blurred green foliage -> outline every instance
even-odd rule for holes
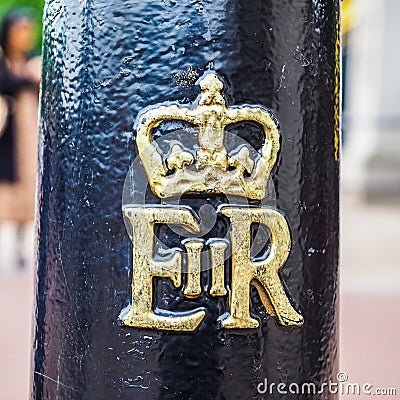
[[[42,31],[42,20],[44,4],[44,0],[0,0],[0,22],[7,12],[14,8],[20,8],[18,7],[28,8],[32,10],[37,19],[36,34],[35,46],[34,53],[39,55],[41,51]]]

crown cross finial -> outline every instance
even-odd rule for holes
[[[213,72],[208,72],[197,81],[202,91],[195,106],[169,105],[160,105],[151,108],[140,114],[136,123],[139,155],[149,179],[149,183],[153,193],[162,198],[184,194],[213,193],[230,194],[260,200],[266,196],[267,182],[271,170],[275,163],[279,147],[279,135],[277,127],[266,108],[259,106],[238,106],[226,107],[225,99],[222,95],[223,81]],[[194,155],[194,150],[183,149],[180,145],[175,145],[165,163],[152,142],[152,130],[164,122],[174,120],[187,122],[199,128],[198,141],[200,147]],[[224,142],[224,131],[227,126],[244,121],[256,122],[262,129],[265,137],[258,159],[251,159],[249,148],[245,145],[228,155]]]
[[[218,77],[218,76],[212,73],[210,73],[205,75],[205,76],[200,82],[200,88],[202,93],[200,98],[199,105],[210,105],[214,104],[225,105],[225,100],[221,94],[222,88],[223,90],[223,85],[222,81]]]

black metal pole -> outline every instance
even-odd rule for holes
[[[39,229],[35,347],[32,399],[204,399],[335,399],[338,393],[328,387],[337,372],[337,311],[339,120],[339,0],[225,0],[201,1],[143,0],[109,1],[47,0],[45,8],[38,218]],[[159,266],[165,253],[178,257],[173,272]],[[159,145],[145,151],[147,132]],[[261,237],[259,251],[247,250],[246,239],[251,246]],[[260,175],[271,182],[254,185]],[[183,171],[188,174],[180,181],[173,179]],[[188,176],[190,189],[181,191]],[[157,166],[155,153],[162,160],[156,175]]]

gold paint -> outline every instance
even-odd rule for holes
[[[337,20],[335,28],[336,32],[335,49],[335,67],[334,74],[335,78],[334,99],[334,135],[335,161],[339,161],[340,155],[340,140],[341,120],[340,113],[341,109],[340,86],[340,78],[341,56],[341,51],[340,30],[339,15],[337,15]]]
[[[207,73],[199,81],[201,92],[198,102],[195,106],[161,105],[149,109],[140,115],[136,124],[139,155],[149,179],[150,187],[154,194],[161,198],[165,198],[186,193],[218,193],[242,196],[252,199],[262,200],[266,195],[267,181],[272,168],[274,166],[279,148],[279,133],[275,123],[265,108],[258,106],[226,107],[225,101],[221,93],[224,85],[215,73]],[[179,145],[175,145],[166,161],[167,170],[164,165],[162,157],[158,152],[152,141],[152,131],[164,121],[178,120],[187,122],[199,128],[199,149],[196,153],[196,157],[191,153],[182,149]],[[261,151],[261,157],[256,163],[251,159],[249,149],[244,145],[238,153],[228,155],[224,145],[224,129],[229,125],[244,121],[250,121],[258,123],[264,131],[265,139]],[[248,172],[250,176],[245,176],[244,171]]]
[[[197,309],[190,312],[165,315],[155,314],[152,309],[153,293],[153,277],[161,277],[171,279],[175,287],[179,287],[181,283],[181,254],[175,250],[169,261],[157,262],[153,259],[154,243],[154,224],[177,224],[182,225],[194,232],[200,232],[200,225],[188,208],[157,207],[147,208],[125,207],[124,214],[131,226],[133,235],[132,262],[133,266],[132,281],[132,298],[131,305],[121,313],[120,320],[123,325],[141,328],[163,330],[192,331],[196,329],[205,316],[205,310]]]
[[[190,239],[183,242],[187,253],[187,266],[188,270],[187,277],[187,283],[184,291],[184,295],[188,297],[195,297],[201,294],[202,289],[201,286],[201,252],[204,246],[204,241],[199,239]]]
[[[162,198],[187,193],[195,194],[216,193],[237,195],[260,200],[266,196],[267,181],[271,170],[275,163],[279,147],[279,135],[276,125],[266,110],[260,106],[226,107],[222,94],[223,84],[216,74],[208,73],[200,79],[201,94],[196,106],[159,106],[142,113],[137,122],[137,142],[139,153],[153,193]],[[278,275],[289,255],[291,244],[290,232],[285,218],[277,211],[269,208],[221,205],[216,212],[230,219],[231,271],[229,288],[229,310],[218,319],[226,329],[257,328],[260,322],[250,316],[250,290],[252,284],[257,290],[261,300],[270,315],[276,316],[281,325],[300,325],[304,319],[292,306]],[[189,332],[194,331],[205,317],[205,311],[202,307],[185,312],[173,312],[165,310],[153,311],[153,279],[157,277],[170,279],[176,288],[182,288],[182,255],[179,249],[172,249],[170,258],[165,262],[154,259],[155,241],[154,229],[156,224],[179,225],[194,233],[201,234],[201,225],[191,208],[179,206],[136,206],[130,205],[123,208],[124,215],[132,231],[132,304],[121,312],[120,321],[122,325],[140,328]],[[226,296],[228,291],[225,285],[225,253],[230,244],[226,239],[212,238],[205,242],[199,238],[190,238],[182,241],[187,257],[186,283],[182,294],[190,299],[202,294],[201,275],[202,252],[205,245],[209,247],[211,260],[211,296]],[[174,145],[164,163],[152,141],[152,130],[164,121],[179,120],[189,122],[199,128],[199,148],[195,156],[178,144]],[[252,121],[260,124],[265,134],[265,141],[261,150],[261,156],[256,163],[251,157],[249,149],[245,144],[228,155],[224,145],[224,127],[240,121]],[[251,227],[254,223],[266,225],[270,232],[270,251],[265,260],[253,260],[251,256]]]
[[[266,208],[247,208],[231,206],[223,206],[220,212],[231,220],[231,239],[233,251],[232,260],[232,287],[229,300],[230,313],[221,319],[222,326],[230,329],[245,328],[255,328],[259,326],[259,322],[250,316],[250,285],[254,285],[260,294],[260,298],[271,315],[276,315],[281,325],[301,325],[303,321],[302,316],[296,312],[290,303],[280,280],[278,273],[286,261],[290,251],[291,243],[289,229],[286,221],[280,213],[274,210]],[[251,226],[254,222],[267,226],[271,233],[270,253],[266,259],[261,261],[252,261],[250,256],[251,240]]]
[[[250,285],[255,286],[265,307],[270,315],[276,316],[281,325],[301,325],[304,319],[293,308],[280,280],[278,273],[286,261],[290,250],[291,240],[287,222],[278,211],[267,208],[247,208],[238,206],[222,205],[217,212],[229,218],[231,227],[232,261],[231,287],[229,295],[229,312],[220,317],[221,326],[228,329],[255,328],[259,326],[259,322],[250,316]],[[198,327],[205,315],[205,311],[200,308],[184,313],[165,312],[155,314],[152,308],[153,298],[153,277],[170,278],[177,289],[182,285],[182,260],[181,253],[174,249],[169,260],[163,262],[155,261],[153,257],[154,247],[154,224],[180,225],[195,233],[200,233],[200,225],[189,207],[126,207],[123,212],[131,225],[133,236],[132,304],[120,314],[122,324],[134,327],[160,330],[193,331]],[[200,295],[202,291],[201,282],[201,255],[204,245],[204,240],[195,238],[182,241],[187,253],[187,282],[183,292],[186,297],[192,298]],[[210,247],[212,274],[211,296],[223,296],[228,293],[224,285],[224,257],[228,244],[226,240],[214,238],[208,240],[206,244]],[[269,228],[271,235],[269,254],[265,260],[253,261],[250,256],[251,242],[251,227],[253,223],[263,224]]]
[[[180,145],[175,144],[172,148],[171,153],[167,160],[167,165],[170,170],[176,171],[194,163],[194,158],[192,154],[183,150]]]
[[[225,252],[228,246],[228,244],[225,240],[221,239],[212,239],[207,241],[207,245],[209,245],[210,249],[212,269],[212,286],[210,292],[211,296],[223,296],[227,294],[227,291],[224,286],[225,272],[224,274],[225,264]]]

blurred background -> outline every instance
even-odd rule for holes
[[[400,0],[344,0],[342,18],[343,40],[343,131],[341,221],[341,260],[340,273],[341,293],[340,316],[340,370],[346,373],[349,382],[373,385],[373,389],[396,388],[397,395],[382,395],[378,397],[396,399],[400,398],[400,264],[397,235],[400,227],[400,82],[399,74],[400,54],[397,50],[400,45]],[[33,255],[33,220],[37,141],[37,113],[40,76],[41,23],[43,0],[1,0],[0,9],[0,294],[0,400],[27,400],[29,391],[34,288]],[[376,396],[344,394],[341,399],[370,398]]]

